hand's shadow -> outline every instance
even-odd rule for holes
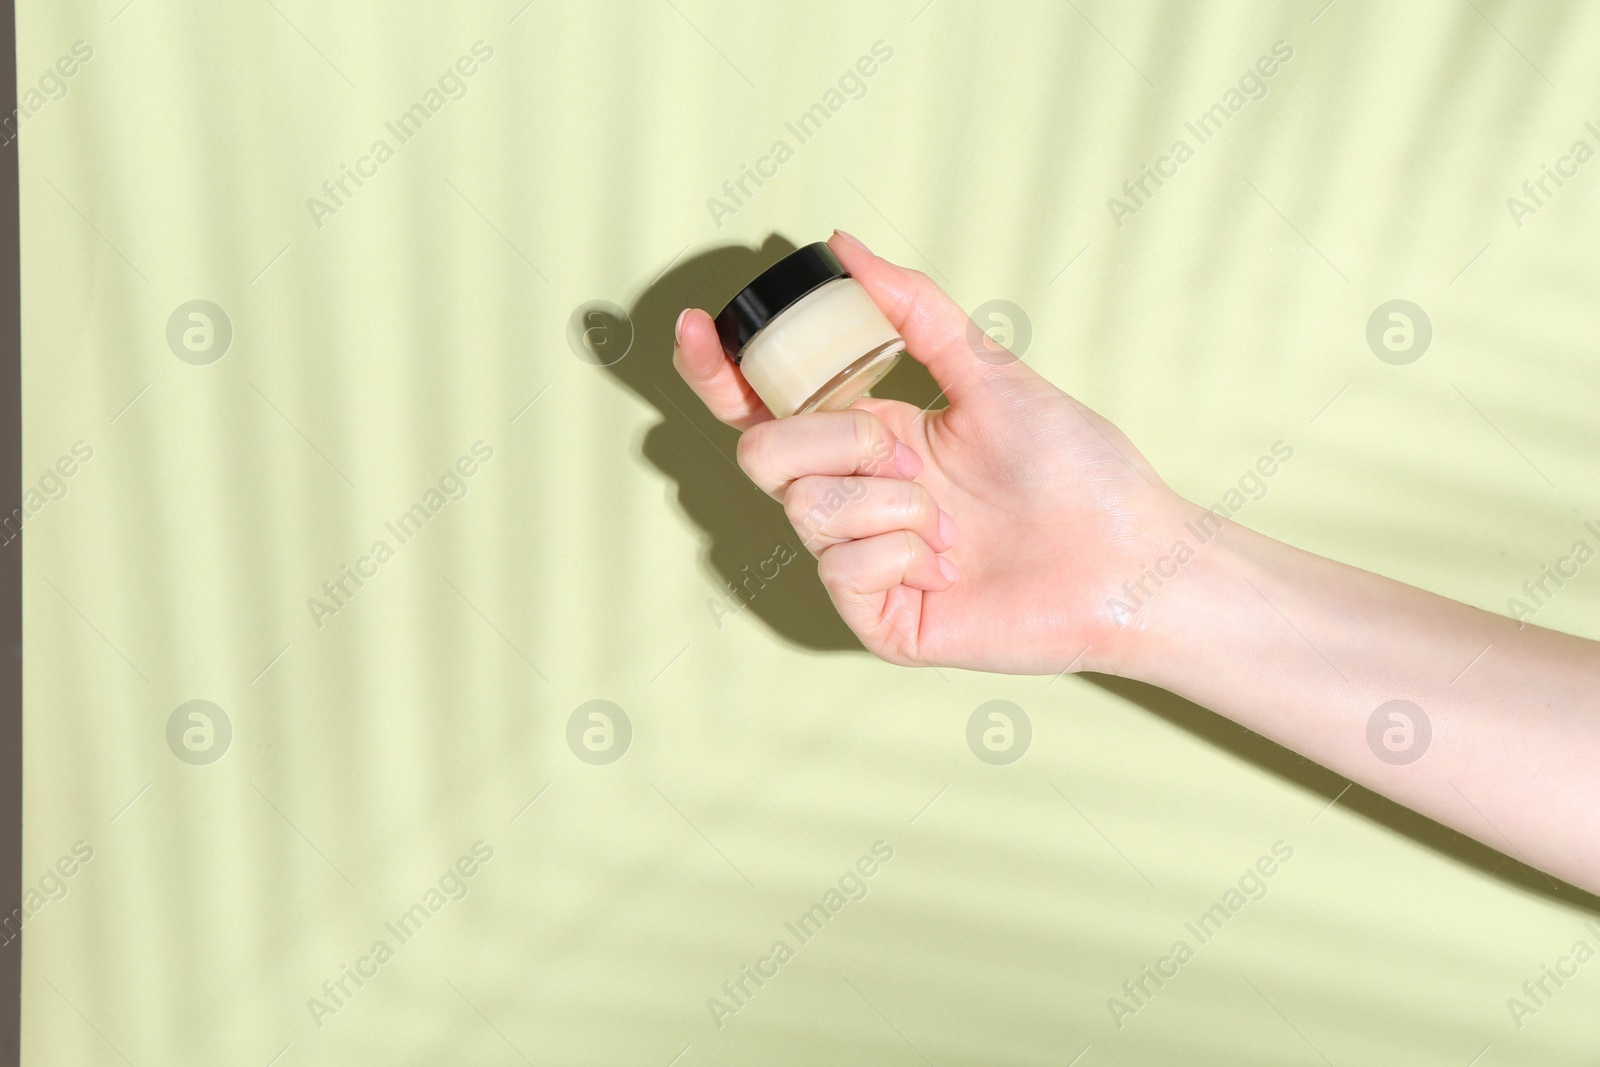
[[[704,565],[710,580],[706,610],[719,627],[736,614],[750,613],[783,638],[810,650],[865,651],[841,620],[816,576],[814,561],[785,517],[782,507],[754,487],[734,460],[738,432],[716,421],[671,365],[675,319],[685,307],[699,307],[714,314],[757,274],[796,248],[793,243],[773,235],[757,250],[742,246],[723,246],[683,259],[652,282],[627,311],[632,324],[632,344],[624,357],[606,366],[611,375],[661,412],[662,420],[645,434],[644,456],[677,483],[679,505],[710,537]],[[873,393],[926,405],[938,392],[922,366],[907,358]]]

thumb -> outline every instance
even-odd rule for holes
[[[1009,361],[993,359],[994,347],[966,314],[941,288],[922,272],[904,268],[875,255],[855,238],[836,229],[828,244],[843,266],[865,289],[907,344],[909,355],[923,363],[953,405],[974,394]],[[979,358],[979,348],[985,345],[989,360]]]

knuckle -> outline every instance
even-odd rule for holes
[[[949,298],[940,287],[929,275],[919,270],[910,270],[909,275],[911,283],[906,304],[906,318],[914,322],[923,322],[936,320],[943,306]]]
[[[869,412],[859,409],[848,409],[852,418],[851,427],[855,451],[860,469],[872,469],[892,449],[887,426],[878,418]]]
[[[910,309],[914,312],[926,310],[932,303],[944,296],[943,291],[927,273],[918,269],[908,270]]]
[[[831,590],[855,589],[855,579],[845,553],[839,551],[839,545],[821,553],[818,559],[818,575],[824,587]]]
[[[904,482],[900,504],[904,520],[908,526],[916,528],[935,521],[937,513],[937,506],[926,488],[915,482]]]
[[[903,569],[909,571],[915,564],[921,554],[922,541],[916,534],[908,530],[901,530],[897,532],[898,542],[898,552]]]
[[[816,510],[818,495],[816,480],[809,476],[798,479],[790,485],[784,496],[783,506],[787,517],[791,524],[802,533],[809,533],[817,530],[823,517]]]

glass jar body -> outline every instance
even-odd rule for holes
[[[822,284],[782,311],[748,341],[741,352],[740,371],[776,417],[817,410],[843,410],[888,374],[906,348],[903,340],[855,278],[841,277]]]

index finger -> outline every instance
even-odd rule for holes
[[[713,320],[706,311],[691,308],[684,311],[677,322],[673,362],[680,375],[719,420],[739,430],[773,419],[773,415],[722,348]]]

